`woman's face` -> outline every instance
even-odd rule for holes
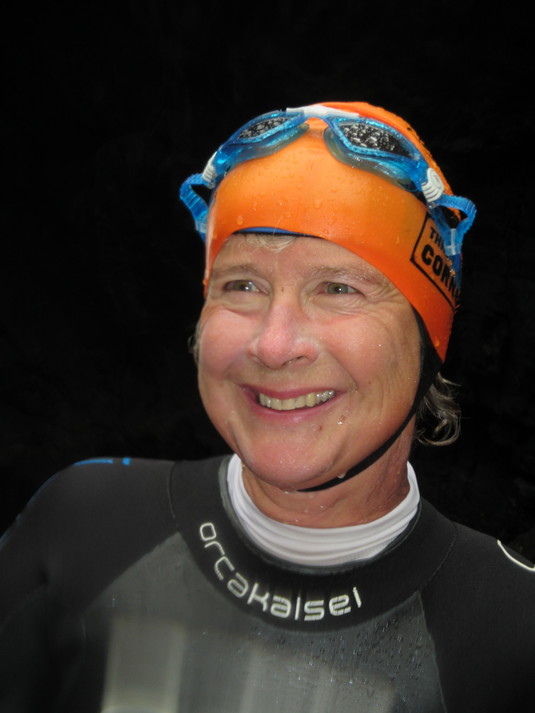
[[[420,336],[410,304],[382,274],[358,256],[337,245],[321,239],[300,237],[293,240],[236,235],[230,238],[216,259],[200,324],[199,341],[199,384],[204,406],[218,431],[256,477],[285,490],[299,490],[316,485],[341,475],[384,443],[402,425],[412,405],[420,375]]]

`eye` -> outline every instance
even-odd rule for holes
[[[238,279],[226,283],[224,287],[225,291],[230,292],[236,291],[237,292],[257,292],[259,291],[255,284],[252,281],[244,279]]]
[[[356,294],[357,290],[346,284],[342,283],[328,283],[325,287],[325,294],[338,294],[342,295],[349,294]]]

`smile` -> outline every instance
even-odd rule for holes
[[[326,402],[334,397],[336,391],[332,390],[327,390],[320,392],[311,392],[295,398],[281,399],[267,396],[261,393],[258,394],[258,402],[264,407],[279,411],[287,411],[304,408],[311,408]]]

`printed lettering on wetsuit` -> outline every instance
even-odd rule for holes
[[[199,535],[205,550],[213,554],[213,571],[219,581],[224,584],[231,594],[253,608],[258,607],[260,611],[277,618],[302,622],[316,622],[329,617],[340,617],[348,614],[355,608],[361,608],[362,602],[356,585],[349,590],[327,598],[313,598],[297,595],[284,596],[238,571],[219,540],[215,525],[211,522],[204,522],[199,529]]]
[[[440,292],[454,309],[459,305],[460,295],[460,290],[457,284],[456,275],[444,250],[444,241],[434,226],[430,218],[427,215],[410,259]]]

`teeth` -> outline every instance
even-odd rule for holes
[[[311,408],[325,402],[334,397],[334,390],[328,390],[321,392],[313,392],[294,398],[284,399],[280,399],[269,397],[259,392],[259,403],[265,407],[280,411],[288,411],[307,407]]]

